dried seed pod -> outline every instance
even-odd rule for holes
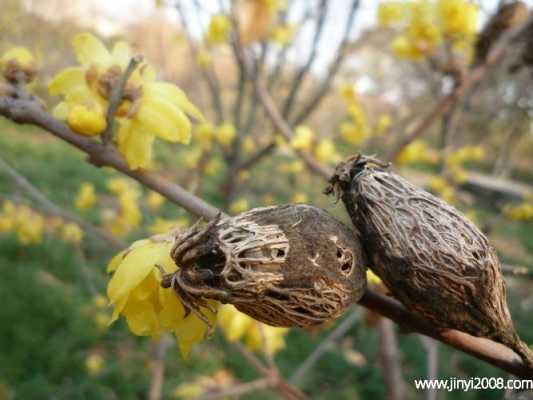
[[[382,279],[392,294],[410,310],[433,323],[440,329],[458,329],[476,336],[487,337],[505,344],[517,352],[527,364],[532,365],[533,358],[530,350],[519,338],[514,329],[506,301],[506,286],[502,276],[500,264],[494,250],[482,232],[456,209],[429,193],[420,189],[386,168],[384,164],[370,157],[354,156],[338,165],[326,192],[335,194],[341,198],[356,228],[360,231],[363,248],[375,273]]]
[[[194,226],[182,235],[178,236],[171,256],[180,267],[179,272],[165,280],[167,286],[173,286],[182,299],[194,310],[201,298],[212,298],[225,303],[232,303],[241,311],[260,321],[276,326],[292,326],[309,327],[337,317],[351,304],[359,300],[366,286],[365,268],[362,263],[360,244],[353,231],[319,208],[305,205],[286,205],[254,209],[232,218],[217,219],[204,226]]]

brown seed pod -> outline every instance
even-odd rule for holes
[[[235,217],[214,220],[205,226],[196,225],[177,238],[171,255],[180,269],[174,276],[165,278],[165,285],[174,287],[178,294],[193,311],[203,298],[210,298],[233,304],[241,311],[260,321],[276,326],[290,326],[309,327],[337,317],[351,304],[360,300],[366,286],[365,268],[362,263],[360,244],[353,231],[319,208],[305,205],[286,205],[254,209]]]
[[[383,281],[394,296],[413,312],[433,323],[439,329],[458,329],[476,336],[487,337],[505,344],[517,352],[528,365],[533,365],[532,353],[515,332],[506,301],[506,286],[502,276],[500,264],[493,248],[480,230],[456,209],[438,198],[419,188],[387,169],[386,165],[370,157],[354,156],[339,164],[326,192],[335,194],[341,198],[356,228],[360,231],[362,244],[373,270]]]

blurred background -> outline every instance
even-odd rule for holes
[[[229,1],[73,0],[2,0],[0,19],[0,53],[14,46],[25,46],[36,56],[39,74],[31,89],[50,108],[58,101],[47,94],[47,84],[53,75],[76,61],[70,41],[78,32],[92,32],[109,45],[122,38],[155,67],[161,79],[176,83],[204,113],[210,123],[196,124],[190,145],[156,142],[154,170],[229,213],[239,213],[254,207],[294,202],[317,204],[348,223],[343,207],[321,193],[327,183],[297,156],[302,152],[331,167],[347,156],[361,152],[393,161],[396,171],[459,208],[488,235],[503,264],[511,310],[518,332],[527,343],[533,343],[533,91],[532,30],[514,37],[504,57],[497,55],[498,43],[528,18],[533,2],[435,0],[390,2],[339,0],[244,0],[234,2],[241,43],[255,60],[254,71],[259,75],[295,134],[290,141],[277,132],[263,110],[252,82],[242,71],[229,40]],[[163,338],[158,342],[130,335],[123,320],[108,326],[110,313],[105,296],[107,262],[117,250],[79,225],[58,218],[57,208],[129,242],[168,230],[175,224],[185,227],[195,220],[185,211],[112,171],[91,166],[81,153],[38,128],[18,125],[0,117],[0,284],[0,399],[124,399],[197,398],[258,377],[220,329],[183,359],[171,339]],[[364,308],[355,307],[339,320],[310,333],[295,328],[281,335],[284,341],[271,353],[280,371],[314,399],[401,398],[454,399],[501,399],[503,391],[442,392],[430,394],[415,391],[413,379],[423,377],[505,376],[502,371],[467,355],[415,334],[407,335]],[[280,395],[261,389],[239,398],[274,399]],[[386,291],[374,280],[371,284],[378,290]],[[318,358],[307,358],[319,347]],[[243,344],[257,350],[250,339]],[[35,189],[50,203],[40,201]]]

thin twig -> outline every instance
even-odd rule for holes
[[[388,319],[380,318],[378,322],[379,344],[379,348],[380,364],[387,394],[387,398],[391,400],[401,400],[405,398],[405,383],[401,375],[400,354],[397,339],[393,323]]]
[[[141,170],[131,170],[123,158],[112,146],[106,146],[92,139],[76,134],[62,121],[56,119],[48,113],[44,111],[34,102],[4,97],[0,97],[0,114],[18,123],[29,123],[40,127],[89,155],[89,161],[96,166],[108,166],[136,180],[145,186],[161,194],[170,201],[183,207],[192,214],[209,219],[213,218],[220,212],[216,208],[186,191],[178,185],[171,183],[152,172]]]
[[[503,264],[501,267],[502,273],[505,275],[509,275],[513,276],[522,277],[533,278],[533,270],[525,266],[515,265],[511,265]]]
[[[332,82],[343,64],[350,38],[350,33],[352,29],[354,20],[359,4],[359,0],[353,0],[346,22],[343,35],[337,51],[335,59],[330,64],[328,73],[321,83],[315,93],[310,95],[310,100],[296,116],[292,122],[293,126],[300,124],[310,116],[313,111],[317,109],[320,104],[329,90]],[[362,40],[361,42],[366,42],[366,40]]]
[[[359,310],[354,310],[341,322],[337,324],[335,328],[322,340],[312,353],[308,355],[306,359],[302,362],[296,371],[292,375],[288,382],[298,386],[307,372],[314,367],[314,366],[331,346],[336,341],[345,335],[349,330],[360,318],[360,314]]]
[[[113,138],[114,132],[115,115],[122,101],[124,94],[124,90],[128,80],[131,75],[144,58],[140,55],[136,55],[130,59],[129,63],[116,84],[112,86],[106,117],[106,127],[101,136],[104,144],[110,143]]]
[[[50,214],[75,223],[94,236],[98,237],[116,249],[122,249],[126,247],[126,243],[105,231],[65,211],[48,199],[43,193],[27,180],[24,176],[19,173],[4,160],[0,157],[0,170],[15,183],[18,188],[22,190],[32,199],[44,208],[45,213]]]
[[[202,75],[211,95],[212,106],[215,111],[215,120],[218,125],[224,120],[224,108],[220,91],[220,85],[213,67],[211,72],[205,67],[201,66],[200,69]],[[188,21],[184,11],[179,1],[177,1],[175,6],[179,16],[181,24],[186,35],[190,50],[193,59],[197,60],[198,50],[194,40],[191,35]]]
[[[317,18],[314,36],[313,37],[311,49],[308,57],[304,65],[299,70],[293,80],[291,88],[282,109],[282,114],[284,118],[288,117],[290,113],[297,94],[305,76],[312,66],[317,56],[318,45],[322,34],[327,12],[327,8],[328,4],[326,0],[321,0],[319,5]]]
[[[308,399],[306,395],[288,382],[280,375],[278,368],[274,365],[270,368],[265,366],[255,355],[238,342],[232,343],[232,345],[247,361],[258,373],[268,378],[272,382],[272,386],[275,388],[288,399],[299,400],[304,400]]]
[[[170,336],[165,335],[161,337],[159,341],[153,345],[152,350],[154,352],[151,366],[152,372],[148,396],[148,400],[162,400],[162,391],[164,379],[165,363],[165,356],[168,349],[172,344],[174,342]]]
[[[518,355],[509,348],[501,344],[486,338],[478,337],[456,330],[448,330],[442,331],[437,329],[426,321],[419,318],[409,312],[397,301],[367,289],[359,304],[372,310],[394,321],[407,330],[414,331],[425,335],[452,346],[459,350],[495,366],[516,376],[530,379],[533,378],[533,369],[527,367],[522,361]]]

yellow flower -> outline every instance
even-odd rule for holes
[[[189,400],[199,398],[205,393],[206,389],[199,383],[185,383],[180,385],[173,390],[173,396],[178,399]]]
[[[443,33],[453,38],[471,38],[475,35],[477,30],[478,6],[467,0],[438,0],[437,4],[437,8],[440,15]]]
[[[420,140],[415,140],[405,147],[398,155],[395,160],[398,165],[404,165],[412,163],[421,162],[427,162],[431,161],[431,157],[427,145],[424,141]]]
[[[272,327],[257,321],[247,315],[240,312],[232,305],[224,305],[219,309],[218,318],[218,323],[227,339],[232,342],[242,339],[247,347],[251,350],[256,351],[260,350],[266,354],[273,355],[285,347],[285,337],[289,330],[288,328]]]
[[[12,202],[8,201],[4,201],[0,215],[0,232],[9,232],[15,229],[16,225],[16,220],[15,216],[16,210],[16,206]]]
[[[120,178],[116,178],[108,181],[108,188],[110,191],[118,196],[120,208],[118,214],[114,213],[104,218],[106,227],[113,235],[122,236],[127,234],[139,226],[142,216],[138,203],[140,195],[139,189],[126,179]]]
[[[196,60],[199,65],[204,68],[205,68],[212,64],[213,60],[211,55],[208,51],[204,50],[200,50],[197,55]]]
[[[85,136],[97,136],[103,131],[106,125],[106,121],[103,115],[103,110],[94,102],[94,107],[84,104],[72,104],[69,109],[67,120],[68,125],[76,132]]]
[[[32,244],[36,244],[41,242],[45,224],[45,220],[43,216],[36,213],[27,206],[22,205],[17,207],[15,218],[15,224],[17,233],[17,237],[20,243],[25,245]]]
[[[16,205],[9,201],[5,201],[0,214],[0,232],[7,232],[11,231],[15,232],[18,240],[22,245],[36,244],[41,242],[45,226],[45,220],[43,216],[35,212],[29,207],[25,205]]]
[[[533,203],[527,201],[517,205],[508,205],[504,206],[503,211],[504,215],[513,220],[520,221],[533,221]]]
[[[289,24],[279,25],[273,28],[270,34],[270,40],[283,47],[287,46],[293,39],[296,29],[295,25]]]
[[[206,35],[206,39],[209,44],[213,45],[220,44],[226,42],[231,31],[232,27],[231,22],[227,16],[223,15],[215,15],[211,18]]]
[[[407,59],[418,59],[422,58],[423,54],[406,36],[401,35],[396,37],[393,41],[391,45],[392,50],[397,57]]]
[[[202,148],[207,150],[211,148],[213,140],[216,134],[216,131],[214,125],[208,122],[203,122],[205,123],[198,124],[195,133],[196,137],[200,144]]]
[[[308,150],[311,148],[314,137],[312,130],[306,126],[300,125],[295,128],[294,132],[294,136],[291,141],[291,145],[294,150]]]
[[[151,167],[152,145],[155,137],[172,142],[188,143],[190,139],[191,123],[187,115],[202,121],[203,117],[199,111],[188,99],[184,92],[174,85],[169,83],[156,81],[154,70],[144,62],[132,73],[127,82],[123,94],[123,99],[117,110],[116,116],[119,124],[119,128],[116,140],[118,149],[124,156],[132,169]],[[115,44],[111,52],[95,37],[87,32],[74,37],[73,44],[80,66],[67,68],[58,74],[49,84],[50,95],[63,95],[63,100],[54,110],[54,114],[57,118],[66,120],[70,127],[78,133],[90,136],[99,135],[105,129],[105,115],[112,89],[119,81],[131,58],[130,47],[124,42],[120,41]]]
[[[94,297],[93,302],[96,307],[100,309],[107,308],[108,302],[106,297],[100,294]]]
[[[248,171],[240,171],[238,174],[238,178],[239,182],[243,182],[249,179],[251,175],[252,174]]]
[[[392,123],[391,117],[389,115],[385,114],[381,114],[378,119],[376,126],[376,132],[377,134],[381,134],[386,131],[388,130]]]
[[[13,217],[6,215],[0,214],[0,232],[8,232],[13,230],[15,226],[15,222],[13,218]]]
[[[248,210],[249,209],[249,205],[247,200],[243,198],[242,198],[238,200],[237,200],[230,205],[230,212],[233,214],[238,214]]]
[[[96,201],[96,197],[94,185],[90,183],[82,183],[75,199],[75,207],[81,210],[85,210],[90,208],[94,205]]]
[[[459,168],[452,168],[450,171],[452,175],[452,178],[455,182],[460,184],[466,182],[468,178],[468,174],[463,168],[457,167]]]
[[[173,392],[173,396],[178,399],[183,399],[188,400],[198,398],[207,393],[215,391],[223,391],[224,389],[235,385],[236,381],[231,372],[225,369],[220,369],[210,376],[200,376],[196,378],[191,382],[184,383],[175,388]]]
[[[68,223],[63,226],[61,233],[61,238],[65,241],[70,242],[75,244],[79,244],[81,241],[83,237],[83,232],[81,229],[77,224],[73,223]]]
[[[296,193],[292,196],[291,201],[293,203],[307,203],[308,201],[308,197],[305,193],[299,192],[300,193]]]
[[[344,84],[340,86],[339,92],[344,101],[348,104],[356,104],[358,101],[358,97],[354,87],[354,85],[346,84]]]
[[[247,154],[251,153],[256,147],[256,145],[254,141],[251,137],[245,137],[242,144],[243,152]]]
[[[347,142],[351,144],[358,145],[368,138],[368,133],[364,129],[360,129],[357,125],[351,122],[343,122],[340,127],[340,132],[343,139]]]
[[[23,47],[13,47],[6,51],[0,58],[0,73],[9,81],[16,82],[18,72],[23,72],[26,82],[30,82],[35,74],[35,60],[30,51]]]
[[[94,317],[94,321],[99,331],[103,332],[107,330],[109,326],[109,322],[111,318],[109,314],[104,312],[97,312]]]
[[[222,164],[220,160],[214,158],[210,160],[209,161],[205,167],[205,171],[208,176],[212,176],[217,175],[222,168]]]
[[[315,152],[315,156],[320,162],[325,163],[338,160],[339,156],[336,150],[334,142],[330,139],[322,139],[317,145],[314,151]]]
[[[378,21],[381,26],[388,27],[395,23],[399,22],[405,17],[405,13],[406,9],[405,5],[398,1],[389,1],[387,2],[381,3],[378,9]]]
[[[439,193],[443,191],[449,187],[448,183],[444,178],[440,177],[433,177],[429,180],[428,185],[430,189],[430,190],[436,193]]]
[[[158,193],[153,191],[151,191],[148,195],[146,201],[148,208],[152,211],[158,210],[164,203],[165,201],[165,197]]]
[[[219,143],[223,145],[224,146],[228,146],[232,143],[236,136],[236,130],[234,125],[230,123],[222,123],[224,124],[220,125],[216,131],[216,137]]]
[[[86,358],[85,362],[85,366],[89,374],[93,376],[97,375],[102,371],[104,364],[104,360],[102,356],[96,353],[92,353]]]
[[[170,252],[173,246],[173,241],[170,237],[166,240],[143,240],[135,242],[126,250],[116,255],[110,262],[108,266],[108,272],[114,272],[108,284],[107,293],[110,302],[114,307],[112,318],[112,323],[122,314],[126,319],[129,328],[135,335],[159,337],[162,332],[173,332],[177,339],[180,350],[183,356],[187,356],[192,345],[205,337],[207,330],[207,325],[193,313],[186,315],[184,307],[180,300],[172,289],[162,288],[160,284],[161,276],[155,265],[161,266],[168,274],[176,271],[177,267],[171,257]],[[208,308],[201,308],[204,314],[213,324],[216,316]],[[210,308],[216,308],[218,303],[208,300]]]

